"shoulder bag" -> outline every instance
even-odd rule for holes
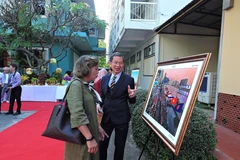
[[[71,83],[78,79],[74,79],[69,85],[66,90],[66,92],[62,101],[60,104],[54,106],[53,110],[51,115],[47,126],[45,131],[42,134],[42,136],[68,142],[79,144],[86,144],[86,139],[78,129],[79,128],[71,128],[70,119],[70,112],[68,106],[67,99],[66,101],[66,96],[70,87]],[[78,81],[82,82],[79,80],[78,80]]]

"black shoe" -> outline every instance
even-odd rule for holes
[[[3,114],[10,115],[8,114],[13,114],[13,112],[7,112]]]
[[[17,112],[13,113],[13,115],[18,115],[22,113],[20,112]]]

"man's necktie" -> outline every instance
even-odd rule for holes
[[[115,85],[115,81],[117,77],[115,75],[112,79],[110,86],[110,87],[112,90]]]

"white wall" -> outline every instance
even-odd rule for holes
[[[135,67],[140,65],[140,83],[139,87],[143,89],[148,90],[152,79],[152,76],[144,76],[143,73],[144,67],[147,67],[152,68],[153,74],[155,69],[158,62],[163,61],[169,60],[178,57],[183,57],[197,54],[211,52],[212,54],[207,70],[209,72],[217,72],[218,55],[219,41],[219,37],[208,37],[198,36],[176,35],[169,35],[163,34],[161,35],[152,35],[148,37],[146,37],[146,41],[138,45],[134,51],[131,52],[134,53],[130,55],[127,57],[131,57],[131,55],[135,54],[141,50],[142,50],[142,56],[140,64],[136,62],[133,66]],[[144,66],[144,48],[148,46],[155,42],[156,46],[156,53],[154,59],[154,63],[149,66]]]
[[[139,43],[136,48],[136,49],[132,51],[132,54],[127,56],[127,58],[131,57],[131,55],[136,54],[140,51],[142,51],[141,57],[141,61],[139,62],[135,62],[135,65],[132,65],[133,68],[138,67],[140,68],[140,81],[139,88],[141,88],[147,90],[149,89],[149,86],[151,82],[152,78],[152,76],[144,76],[143,73],[144,67],[147,67],[152,69],[152,73],[154,73],[155,68],[157,63],[158,63],[159,47],[159,36],[158,34],[150,33],[147,36],[146,34],[145,41],[143,43]],[[144,48],[148,47],[150,45],[155,42],[155,57],[152,57],[154,63],[150,64],[150,66],[148,66],[144,65]]]
[[[211,52],[212,54],[207,70],[209,72],[217,72],[218,55],[219,43],[219,37],[213,37],[197,36],[177,35],[166,35],[162,34],[160,37],[160,52],[159,61],[163,61],[173,59],[177,57],[183,57],[197,54]]]

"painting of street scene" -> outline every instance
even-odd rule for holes
[[[198,68],[193,68],[175,68],[163,69],[157,70],[156,76],[153,82],[151,93],[150,92],[148,103],[145,111],[158,123],[163,127],[174,137],[179,126],[179,123],[182,117],[182,114],[185,108],[186,101],[187,101],[192,84]]]

